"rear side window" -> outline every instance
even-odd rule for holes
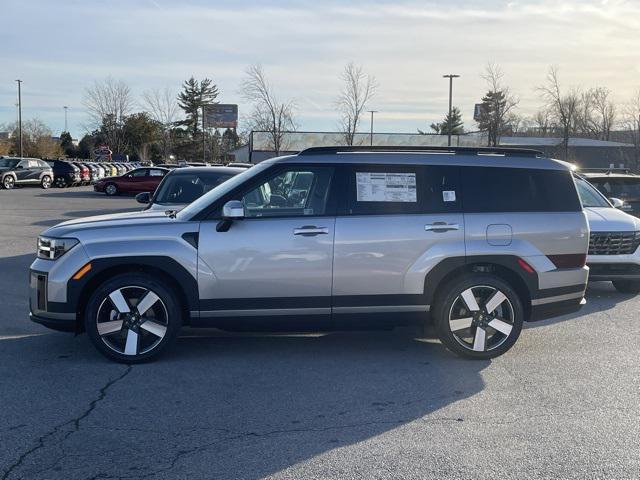
[[[458,168],[445,166],[395,165],[359,165],[349,168],[349,176],[346,214],[355,215],[421,214],[452,212],[460,211],[460,195],[458,191]]]
[[[470,213],[493,212],[557,212],[580,211],[582,208],[571,173],[563,171],[515,168],[479,167],[464,167],[462,173],[464,211]]]

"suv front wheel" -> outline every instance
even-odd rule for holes
[[[181,311],[177,300],[169,288],[162,282],[145,274],[121,274],[102,284],[92,295],[86,308],[85,327],[89,337],[96,348],[109,359],[124,363],[139,363],[156,357],[175,341],[181,326]]]
[[[518,338],[522,329],[524,312],[521,301],[514,290],[500,278],[492,275],[474,273],[453,279],[444,288],[435,305],[433,318],[439,338],[448,349],[461,356],[476,359],[489,359],[499,356],[511,348]]]

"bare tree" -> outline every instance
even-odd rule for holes
[[[564,153],[564,159],[568,159],[568,149],[569,139],[574,130],[576,122],[581,106],[581,93],[579,89],[573,88],[568,91],[562,90],[560,84],[558,76],[558,70],[556,66],[551,66],[548,73],[546,84],[537,88],[540,93],[553,120],[561,131],[562,137],[562,145]]]
[[[173,143],[172,132],[174,125],[178,117],[178,105],[176,101],[176,93],[167,87],[163,90],[155,89],[143,92],[142,97],[143,108],[147,112],[149,116],[161,126],[162,134],[162,139],[161,144],[163,152],[163,157],[167,159]]]
[[[294,105],[292,101],[282,102],[278,100],[271,85],[266,78],[262,65],[257,64],[249,67],[246,72],[246,78],[242,84],[241,90],[244,98],[253,103],[253,109],[248,119],[251,129],[268,132],[272,149],[277,157],[283,149],[283,141],[285,132],[295,130],[294,111]]]
[[[83,103],[89,114],[92,128],[100,129],[106,140],[113,151],[118,152],[123,151],[125,147],[124,123],[133,106],[133,100],[130,88],[126,83],[108,77],[102,81],[96,81],[92,87],[86,89],[84,94]]]
[[[592,99],[598,138],[609,141],[611,132],[616,122],[617,114],[616,107],[610,97],[611,93],[610,90],[605,87],[598,87],[591,90]]]
[[[507,130],[514,125],[513,119],[517,118],[512,115],[512,110],[519,104],[519,99],[512,94],[508,86],[503,85],[503,79],[504,75],[499,65],[492,63],[486,65],[485,72],[481,76],[485,81],[487,85],[488,91],[482,99],[482,110],[478,124],[481,130],[486,130],[488,139],[488,146],[496,146],[499,144],[500,136]]]
[[[633,96],[624,106],[623,110],[622,125],[628,132],[630,138],[634,146],[635,156],[634,154],[636,171],[640,165],[640,89],[638,89]]]
[[[344,84],[341,92],[336,102],[337,107],[341,113],[340,128],[343,134],[346,145],[353,145],[355,135],[363,114],[368,103],[374,95],[377,88],[377,83],[374,77],[368,74],[365,74],[362,67],[357,65],[353,62],[349,62],[345,67],[340,77]]]
[[[533,126],[537,131],[539,135],[545,136],[549,133],[552,128],[551,116],[548,109],[544,108],[535,113],[532,118],[532,122]]]
[[[49,158],[62,157],[64,154],[59,142],[52,139],[52,133],[50,128],[39,119],[35,118],[23,122],[22,126],[23,148],[23,153],[25,157]],[[8,150],[16,154],[19,152],[18,138],[17,132],[18,128],[17,122],[10,127],[13,133],[8,143]]]

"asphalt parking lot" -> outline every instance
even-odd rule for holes
[[[640,297],[618,294],[608,283],[589,286],[587,304],[580,314],[529,325],[512,351],[492,362],[460,360],[434,341],[415,338],[412,331],[294,336],[244,335],[186,331],[169,354],[154,363],[129,367],[104,360],[83,336],[52,332],[28,321],[27,274],[38,232],[65,219],[140,208],[131,197],[106,198],[85,187],[65,190],[28,188],[0,192],[0,471],[0,479],[251,479],[506,478],[640,478],[640,314]]]

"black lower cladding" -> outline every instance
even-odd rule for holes
[[[77,322],[75,318],[71,319],[59,319],[47,318],[35,315],[30,313],[29,317],[32,322],[38,323],[50,329],[63,332],[77,332]]]
[[[582,298],[577,298],[568,300],[539,305],[532,306],[531,312],[531,316],[529,321],[534,322],[573,313],[579,311],[582,306]]]
[[[629,279],[633,280],[637,279],[640,280],[640,265],[632,263],[620,263],[604,264],[597,263],[593,264],[588,264],[590,270],[589,273],[589,279],[593,281],[603,281],[617,279]]]

